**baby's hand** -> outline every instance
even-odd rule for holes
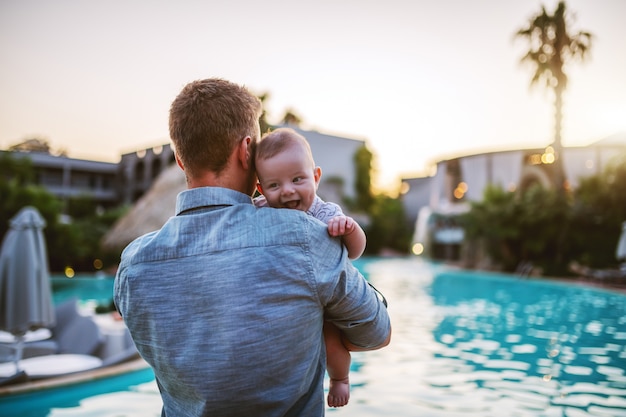
[[[329,220],[328,225],[328,231],[329,235],[334,237],[347,235],[351,233],[355,230],[355,221],[350,217],[343,215],[339,215]]]

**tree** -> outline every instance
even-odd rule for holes
[[[281,123],[285,125],[295,126],[298,127],[302,123],[302,119],[297,115],[293,109],[288,109],[282,119]]]
[[[13,145],[8,148],[9,151],[36,152],[60,156],[67,156],[68,154],[67,149],[61,148],[54,150],[50,147],[48,139],[38,137],[34,137],[23,140],[22,142]]]
[[[34,137],[25,140],[17,144],[10,146],[8,150],[11,151],[38,152],[49,154],[51,153],[51,148],[47,139]]]
[[[521,59],[521,63],[527,63],[534,67],[534,72],[530,83],[531,87],[541,83],[554,92],[555,120],[553,148],[556,154],[555,167],[555,184],[559,190],[563,190],[565,179],[562,158],[562,147],[561,138],[563,95],[569,79],[564,71],[565,64],[571,61],[585,59],[590,49],[593,35],[588,32],[582,31],[572,34],[569,29],[573,16],[567,13],[565,2],[560,1],[552,15],[548,14],[544,5],[540,13],[530,18],[527,27],[519,29],[516,33],[516,37],[527,39],[529,46],[529,50]]]
[[[507,272],[513,272],[523,262],[530,262],[534,265],[543,269],[544,273],[551,275],[561,275],[567,272],[565,260],[569,242],[564,237],[570,230],[570,214],[568,202],[557,190],[547,189],[535,185],[523,193],[515,193],[504,190],[499,186],[490,186],[485,190],[483,202],[472,202],[470,211],[458,218],[465,230],[470,245],[480,244],[494,263]]]
[[[382,194],[374,195],[368,214],[371,220],[370,224],[365,228],[367,239],[366,254],[371,255],[380,253],[384,250],[391,250],[396,253],[406,254],[408,251],[413,230],[411,226],[406,220],[406,216],[401,199],[392,197]]]
[[[66,266],[71,266],[78,271],[93,271],[94,259],[104,260],[106,265],[112,265],[119,261],[119,253],[107,253],[101,248],[99,243],[102,237],[111,226],[123,213],[124,207],[101,213],[95,201],[89,197],[72,197],[66,203],[71,222],[61,221],[60,215],[64,204],[56,197],[35,182],[36,174],[30,158],[14,158],[11,152],[0,152],[0,212],[0,242],[9,228],[9,221],[23,206],[35,206],[47,223],[43,233],[46,239],[50,270],[54,272],[63,271]]]
[[[355,185],[356,199],[355,204],[358,209],[369,213],[374,203],[374,196],[371,187],[371,175],[373,155],[367,148],[366,146],[361,146],[357,151],[353,157],[355,169]]]
[[[261,135],[262,135],[269,131],[271,127],[271,126],[267,121],[267,113],[265,109],[266,105],[266,103],[269,99],[270,96],[268,92],[266,92],[262,94],[258,96],[258,97],[262,104],[263,110],[259,120],[260,128]]]
[[[581,179],[579,187],[574,191],[573,222],[576,233],[572,235],[570,241],[576,254],[571,258],[584,265],[595,268],[617,267],[618,262],[615,256],[615,252],[620,235],[622,222],[626,220],[626,153],[614,157],[602,172],[593,176]]]

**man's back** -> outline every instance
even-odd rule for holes
[[[348,285],[337,285],[345,255],[337,242],[327,238],[324,226],[302,213],[290,210],[255,209],[246,195],[220,188],[201,188],[185,191],[179,198],[178,215],[170,219],[160,231],[145,236],[132,243],[124,252],[115,288],[116,301],[140,353],[154,369],[163,395],[165,412],[169,415],[323,415],[323,382],[325,362],[321,331],[326,305],[339,314],[346,307],[337,301],[345,291],[360,292],[356,279]]]

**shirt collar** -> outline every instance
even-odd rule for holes
[[[178,194],[176,204],[176,216],[183,212],[192,210],[203,207],[218,206],[241,204],[252,204],[252,200],[250,196],[231,189],[218,187],[199,187],[185,190]]]

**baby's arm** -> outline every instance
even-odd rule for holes
[[[351,259],[357,259],[363,254],[366,244],[366,234],[356,221],[350,217],[343,215],[338,215],[329,220],[328,225],[328,231],[331,236],[341,236],[344,244],[348,251],[348,257]]]

